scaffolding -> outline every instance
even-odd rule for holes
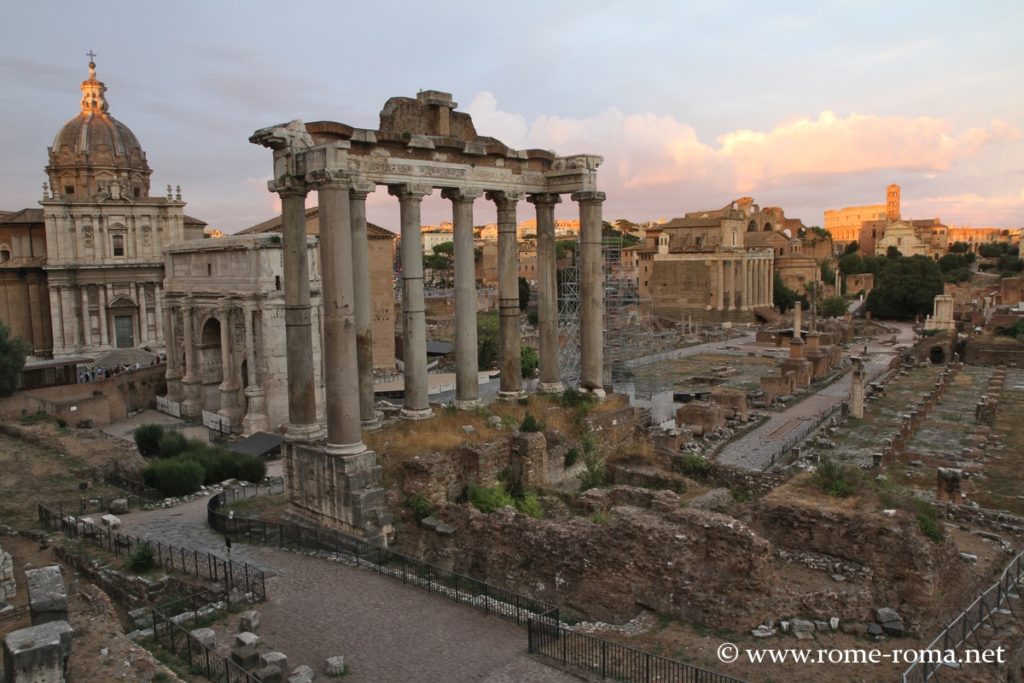
[[[665,327],[652,314],[651,300],[641,298],[637,283],[622,266],[622,238],[605,237],[602,250],[604,305],[604,347],[605,379],[615,384],[633,381],[629,361],[676,347],[681,339],[679,326]],[[579,272],[575,259],[571,265],[559,271],[559,334],[560,342],[559,365],[561,380],[567,386],[578,385],[580,366],[580,293]],[[661,389],[661,386],[635,386],[638,395],[649,397],[651,392]]]

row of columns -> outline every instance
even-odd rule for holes
[[[773,273],[771,260],[764,258],[721,258],[716,261],[717,279],[715,310],[750,310],[757,307],[773,306]]]
[[[112,311],[109,307],[114,298],[113,285],[108,283],[92,285],[54,285],[49,288],[51,321],[54,337],[54,345],[69,351],[77,347],[116,347],[116,340],[107,317]],[[153,284],[154,314],[154,326],[152,338],[150,334],[145,283],[137,282],[130,286],[136,303],[136,315],[138,334],[134,341],[136,345],[161,341],[164,337],[161,292],[158,285]],[[96,291],[96,304],[99,325],[98,338],[93,337],[91,319],[91,299],[88,292],[94,287]]]
[[[311,174],[309,183],[283,175],[272,187],[281,197],[290,438],[309,441],[317,437],[305,223],[305,197],[310,189],[318,190],[320,211],[320,250],[324,315],[324,354],[326,394],[327,449],[340,455],[364,452],[360,428],[375,423],[373,389],[369,274],[366,253],[366,197],[375,187],[341,172],[322,170]],[[407,183],[387,186],[400,204],[404,381],[403,418],[424,419],[433,415],[429,405],[420,207],[424,197],[433,192],[430,186]],[[475,269],[473,254],[473,202],[483,194],[478,190],[444,188],[441,195],[452,202],[456,305],[456,406],[466,409],[478,405]],[[603,287],[601,247],[603,192],[580,192],[572,195],[581,207],[581,308],[582,330],[581,388],[603,395]],[[516,208],[523,194],[490,190],[485,196],[496,205],[498,215],[500,347],[501,381],[499,396],[510,399],[522,396],[516,230]],[[537,208],[541,389],[550,391],[561,390],[558,368],[557,296],[555,276],[554,207],[560,200],[558,194],[533,194],[528,199]]]

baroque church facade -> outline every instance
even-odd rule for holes
[[[164,276],[164,249],[168,244],[202,238],[205,223],[186,217],[179,187],[174,193],[168,185],[165,196],[151,197],[150,177],[152,172],[140,143],[129,128],[109,114],[105,83],[97,80],[95,62],[89,62],[89,76],[81,85],[80,112],[58,131],[48,151],[47,178],[41,203],[45,225],[46,271],[53,357],[90,356],[113,349],[143,347],[156,351],[164,348],[163,284]]]

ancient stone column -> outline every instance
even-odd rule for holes
[[[270,188],[279,194],[282,205],[282,235],[283,285],[285,305],[286,357],[288,384],[288,411],[289,423],[286,430],[288,438],[297,441],[314,440],[319,431],[316,413],[308,254],[305,220],[305,201],[309,188],[303,181],[285,175]]]
[[[162,286],[158,283],[154,285],[154,316],[155,336],[158,343],[164,341],[164,330],[163,326],[164,320],[162,302]],[[104,336],[101,331],[101,336]]]
[[[227,303],[222,303],[219,310],[222,380],[218,388],[220,395],[220,408],[217,413],[233,422],[238,416],[236,403],[238,386],[236,382],[232,351],[231,318],[231,306]]]
[[[55,356],[65,353],[66,344],[63,326],[63,320],[61,306],[60,286],[49,286],[48,291],[50,302],[50,312],[51,320],[52,340]]]
[[[768,288],[767,295],[767,305],[774,306],[774,277],[773,260],[769,258],[766,262],[767,274],[767,284]]]
[[[717,283],[716,310],[724,310],[724,294],[725,286],[724,263],[724,259],[717,259]]]
[[[520,195],[503,192],[487,192],[487,198],[494,202],[497,208],[498,240],[499,328],[500,365],[501,373],[498,397],[504,400],[514,400],[522,397],[521,346],[519,325],[518,258],[516,208]]]
[[[145,297],[145,285],[141,283],[136,283],[136,293],[138,304],[139,330],[139,337],[136,343],[138,345],[148,340],[147,327],[147,313]]]
[[[851,388],[851,415],[856,418],[862,419],[864,415],[864,392],[865,370],[862,358],[855,356],[852,358],[853,364],[853,370]]]
[[[735,298],[735,276],[734,263],[732,259],[727,259],[724,264],[725,276],[725,289],[727,293],[724,298],[724,310],[729,311],[733,310]]]
[[[427,419],[433,415],[429,405],[426,347],[425,311],[423,281],[423,257],[421,245],[421,233],[420,210],[422,199],[432,191],[431,187],[411,184],[389,185],[389,193],[398,197],[400,202],[401,243],[403,339],[404,387],[404,404],[401,415],[404,419]]]
[[[179,357],[180,350],[179,332],[177,328],[175,308],[169,302],[164,311],[166,316],[165,327],[167,334],[165,342],[167,358],[166,366],[167,396],[169,401],[181,402],[184,398],[184,390],[181,382],[182,376]]]
[[[347,174],[331,171],[319,171],[313,174],[319,198],[320,246],[323,310],[323,342],[325,385],[325,410],[327,426],[327,450],[332,453],[349,455],[364,452],[366,448],[361,439],[359,379],[354,303],[352,240],[350,216],[350,180]]]
[[[181,411],[183,416],[194,416],[199,414],[202,408],[201,393],[201,378],[199,374],[199,369],[196,357],[196,346],[193,328],[193,309],[191,302],[187,301],[182,305],[183,329],[183,336],[182,341],[185,351],[185,366],[182,381],[184,392],[184,400]]]
[[[246,410],[243,422],[243,430],[247,434],[268,430],[268,422],[264,407],[264,392],[262,388],[257,382],[255,345],[253,323],[252,319],[255,308],[254,303],[246,302],[243,310],[244,320],[246,363],[246,387],[244,392],[246,400]]]
[[[578,192],[572,194],[572,199],[579,203],[580,221],[580,258],[581,346],[580,388],[591,392],[600,397],[604,397],[603,382],[603,329],[604,289],[602,259],[602,206],[606,194],[602,192]]]
[[[443,190],[442,196],[453,203],[453,229],[454,251],[456,363],[456,407],[463,410],[472,409],[480,405],[479,394],[474,243],[473,238],[473,201],[480,196],[480,191],[467,191],[453,188]]]
[[[544,393],[556,393],[564,390],[559,373],[559,336],[554,206],[562,200],[557,193],[532,194],[527,200],[535,205],[537,218],[537,269],[538,315],[540,350],[539,357],[539,390]]]
[[[91,316],[89,308],[88,287],[84,285],[77,288],[80,309],[80,314],[79,319],[81,323],[82,333],[82,342],[83,346],[88,346],[92,344],[91,335]]]
[[[372,300],[368,248],[368,234],[366,214],[366,197],[376,189],[372,182],[354,182],[349,193],[350,202],[352,278],[355,296],[354,307],[359,383],[360,419],[363,429],[374,429],[380,424],[375,411],[372,310]]]
[[[750,274],[751,270],[748,266],[748,260],[745,253],[744,256],[738,263],[740,272],[740,309],[746,311],[752,309],[749,295],[751,291]]]
[[[793,339],[802,338],[802,302],[798,300],[794,303],[793,312],[793,332],[794,330]]]
[[[62,319],[61,324],[64,330],[66,345],[70,351],[76,351],[79,344],[78,326],[77,322],[80,318],[77,314],[77,307],[74,301],[73,290],[70,286],[60,286],[61,300],[61,307]],[[69,317],[74,322],[70,325],[67,321]]]

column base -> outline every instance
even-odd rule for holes
[[[526,392],[522,390],[512,391],[503,391],[499,390],[497,394],[497,399],[504,401],[509,401],[518,400],[526,397],[527,396]]]
[[[603,388],[587,388],[580,385],[579,392],[589,394],[595,397],[599,400],[603,400],[606,396],[606,393]]]
[[[482,404],[481,399],[477,398],[475,399],[455,399],[454,404],[457,409],[467,411],[474,410],[480,407]]]
[[[380,414],[375,414],[374,419],[365,420],[361,420],[361,429],[365,431],[374,431],[379,429],[383,426]]]
[[[312,443],[318,440],[322,435],[322,430],[318,424],[289,424],[285,425],[284,432],[285,440],[290,442],[301,443]]]
[[[433,410],[429,408],[417,410],[415,409],[402,408],[400,414],[401,419],[413,421],[416,420],[423,420],[433,418]]]
[[[329,443],[325,444],[324,449],[325,453],[331,455],[348,456],[361,454],[367,451],[367,446],[361,441],[349,444],[333,444]]]
[[[564,392],[565,388],[562,382],[546,382],[540,381],[538,388],[538,392],[546,394],[555,394]]]

